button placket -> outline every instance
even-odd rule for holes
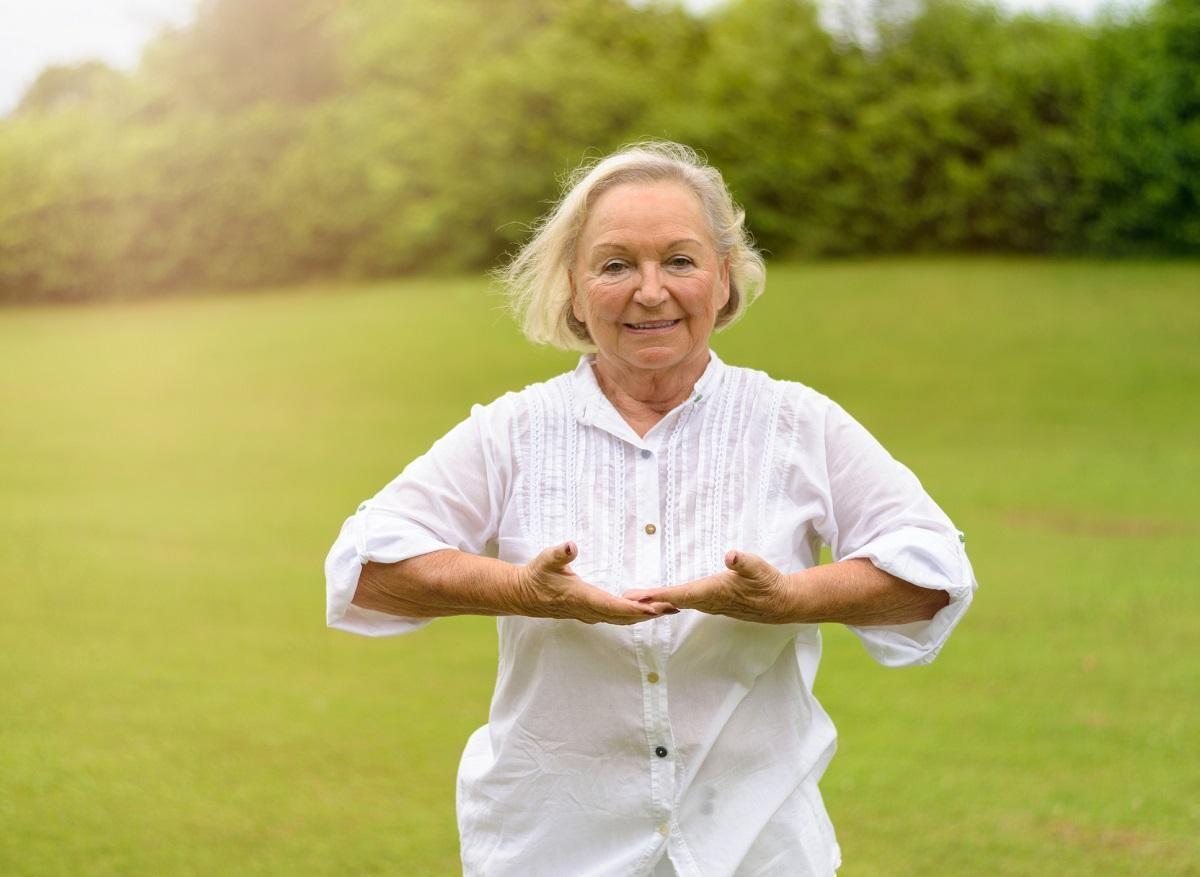
[[[639,664],[643,667],[643,693],[646,706],[646,738],[649,745],[653,788],[656,792],[653,804],[664,822],[669,820],[675,795],[675,776],[672,738],[667,701],[667,687],[662,675],[664,631],[658,629],[670,624],[669,617],[637,626],[643,628],[635,638]],[[664,586],[662,544],[658,529],[661,513],[659,472],[654,453],[645,448],[634,456],[636,494],[634,511],[640,532],[636,544],[636,587],[648,588]]]
[[[652,455],[639,454],[635,459],[635,512],[643,536],[637,540],[636,548],[637,587],[657,587],[662,585],[661,553],[658,539],[652,538],[656,533],[660,506],[658,468]]]

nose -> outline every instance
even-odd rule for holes
[[[668,296],[657,262],[649,262],[643,265],[639,274],[638,285],[633,297],[635,302],[649,309],[656,308],[664,302]]]

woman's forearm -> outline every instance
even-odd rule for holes
[[[431,618],[466,614],[493,615],[521,614],[517,605],[519,568],[503,561],[452,550],[442,550],[390,564],[369,562],[363,566],[352,603],[359,607],[411,618]]]
[[[370,562],[363,566],[352,603],[359,607],[411,618],[430,618],[469,614],[494,616],[544,614],[532,606],[528,588],[522,585],[520,567],[498,560],[445,549],[391,564]],[[930,619],[950,601],[946,591],[919,587],[880,570],[867,559],[859,558],[811,568],[786,576],[792,595],[785,620],[806,623],[833,622],[864,626],[898,624]]]
[[[635,624],[677,611],[671,605],[654,603],[648,605],[619,597],[579,579],[569,567],[579,552],[573,541],[546,548],[522,566],[451,550],[434,552],[392,564],[368,563],[363,567],[352,603],[357,606],[409,618],[430,618],[454,615],[516,615],[540,618],[567,619],[588,623]]]
[[[789,575],[788,580],[795,597],[795,621],[807,623],[832,622],[861,626],[900,624],[931,619],[937,611],[949,604],[949,594],[942,590],[919,587],[880,570],[864,557],[817,566]]]

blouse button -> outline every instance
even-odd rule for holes
[[[651,457],[652,453],[649,449],[643,449],[639,452],[642,459],[648,459]]]
[[[656,672],[650,671],[646,676],[647,681],[653,684],[658,682],[660,677]]]
[[[668,754],[668,751],[666,747],[660,745],[656,747],[654,751],[657,756],[661,758],[665,758]]]
[[[646,534],[651,535],[655,534],[657,528],[654,523],[649,523],[645,525],[645,530]]]

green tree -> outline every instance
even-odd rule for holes
[[[197,112],[231,113],[261,104],[288,105],[312,105],[340,93],[342,75],[340,43],[336,21],[343,0],[201,0],[194,22],[188,27],[163,33],[144,53],[139,77],[143,86],[141,113],[150,116]]]
[[[556,192],[555,171],[575,165],[589,149],[603,151],[645,131],[644,119],[656,103],[671,102],[685,85],[683,70],[697,48],[698,24],[677,8],[634,8],[620,0],[447,0],[409,4],[404,19],[387,26],[394,14],[390,3],[364,2],[353,10],[348,66],[356,98],[334,112],[341,134],[354,142],[352,177],[366,186],[347,228],[366,231],[349,245],[348,264],[356,273],[489,265],[524,232],[523,223],[533,219]]]
[[[1103,25],[1092,51],[1087,113],[1079,125],[1081,184],[1073,204],[1075,214],[1068,240],[1072,245],[1102,252],[1200,252],[1200,8],[1188,0],[1163,0],[1136,21],[1110,20]]]
[[[864,214],[857,225],[875,230],[880,249],[1052,249],[1063,229],[1062,203],[1076,184],[1073,164],[1076,128],[1082,105],[1086,31],[1072,20],[1029,16],[1007,17],[988,4],[928,0],[907,22],[881,24],[882,44],[864,69],[864,102],[859,111],[851,153],[857,156],[855,176],[866,187],[848,207]]]
[[[11,119],[0,120],[0,298],[85,298],[203,286],[237,286],[343,274],[366,276],[491,266],[557,193],[556,173],[635,138],[672,137],[702,148],[725,173],[761,244],[775,255],[961,249],[1200,253],[1200,9],[1190,0],[1160,0],[1140,16],[1111,18],[1095,26],[1046,15],[1010,15],[977,0],[856,0],[830,33],[812,0],[735,0],[704,15],[691,15],[676,3],[609,0],[204,0],[193,25],[161,34],[129,77],[95,64],[46,70]]]
[[[100,103],[111,97],[124,82],[124,75],[101,61],[93,60],[76,64],[52,65],[44,69],[25,91],[15,111],[15,115],[30,115],[51,113]]]
[[[694,77],[694,90],[683,99],[688,103],[668,131],[704,149],[715,164],[723,169],[730,186],[748,210],[749,222],[760,244],[775,253],[822,252],[837,249],[845,231],[840,221],[846,201],[856,197],[853,181],[844,175],[842,158],[857,102],[861,60],[855,52],[838,51],[830,35],[820,25],[814,4],[797,0],[741,0],[720,10],[708,22],[708,48]]]

